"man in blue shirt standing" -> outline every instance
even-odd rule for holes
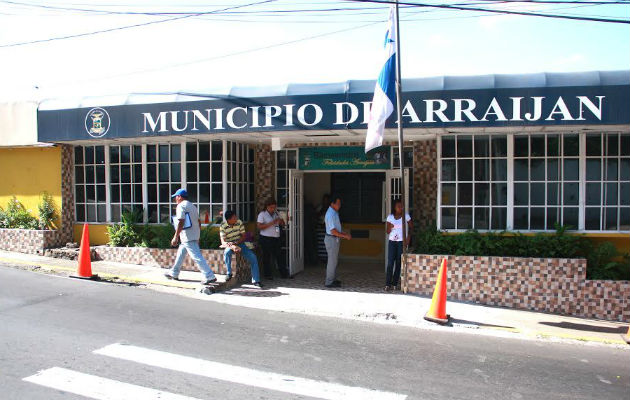
[[[325,215],[326,236],[324,241],[328,257],[326,275],[325,286],[329,288],[340,287],[342,283],[336,279],[336,270],[338,262],[338,256],[341,239],[351,240],[351,235],[342,231],[338,212],[341,207],[341,197],[332,195],[331,198],[331,203]]]

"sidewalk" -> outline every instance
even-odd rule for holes
[[[118,283],[140,284],[152,289],[232,305],[283,312],[291,312],[382,323],[388,323],[424,329],[454,331],[496,336],[533,339],[566,340],[614,345],[630,351],[630,347],[619,336],[628,332],[628,324],[509,309],[449,301],[446,309],[452,318],[452,326],[441,326],[425,321],[423,317],[429,307],[431,299],[423,297],[398,293],[366,293],[341,289],[309,288],[299,287],[299,275],[293,280],[276,280],[265,283],[264,290],[248,285],[237,286],[226,291],[208,295],[199,292],[201,276],[198,272],[181,271],[180,281],[172,281],[165,278],[163,274],[166,270],[152,267],[101,261],[93,261],[92,266],[93,273],[106,280]],[[0,265],[17,267],[65,276],[76,272],[77,262],[73,261],[12,252],[0,251]]]

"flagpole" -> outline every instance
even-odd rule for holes
[[[395,0],[396,48],[396,81],[397,117],[399,165],[401,173],[401,199],[403,207],[402,224],[402,238],[403,240],[401,265],[402,269],[401,288],[404,294],[408,292],[406,256],[407,251],[406,248],[407,237],[409,233],[407,232],[408,226],[406,219],[407,209],[405,181],[404,160],[403,146],[404,140],[402,124],[401,95],[402,90],[401,85],[400,40],[399,7],[398,0]]]

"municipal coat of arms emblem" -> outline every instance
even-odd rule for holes
[[[102,137],[106,134],[109,129],[110,125],[110,119],[109,115],[105,109],[101,108],[92,108],[87,114],[85,120],[85,127],[88,134],[93,137],[98,138]]]

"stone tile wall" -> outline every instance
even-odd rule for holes
[[[98,259],[108,261],[151,266],[162,268],[170,268],[174,263],[176,257],[177,249],[165,249],[134,247],[122,247],[96,246],[92,249],[96,252]],[[227,272],[223,258],[223,250],[206,249],[202,249],[202,254],[214,272],[220,274],[226,274]],[[249,264],[239,255],[235,257],[233,254],[232,269],[237,282],[248,282],[252,279]],[[187,256],[182,266],[182,270],[193,271],[198,271],[197,267],[191,257]]]
[[[594,281],[586,280],[586,259],[556,259],[501,257],[482,257],[427,255],[409,254],[407,258],[407,281],[409,292],[430,296],[433,294],[441,261],[445,256],[448,261],[448,275],[447,292],[450,299],[521,309],[616,321],[630,321],[630,281]]]
[[[56,246],[59,241],[60,233],[56,230],[36,230],[14,229],[0,229],[0,249],[8,251],[12,251],[30,254],[43,254],[44,249]]]
[[[60,145],[62,149],[61,154],[61,195],[62,199],[61,210],[61,222],[60,233],[58,237],[58,242],[54,245],[61,246],[73,241],[73,224],[75,219],[74,198],[73,181],[74,183],[74,157],[72,145]]]
[[[414,212],[413,218],[417,226],[424,227],[433,226],[436,222],[437,184],[437,139],[414,142],[414,182],[413,186]]]
[[[256,176],[254,180],[255,186],[255,196],[256,216],[259,211],[264,209],[264,204],[268,198],[275,197],[274,184],[274,174],[275,156],[269,145],[257,145],[254,147],[255,151],[255,158],[254,163]]]

